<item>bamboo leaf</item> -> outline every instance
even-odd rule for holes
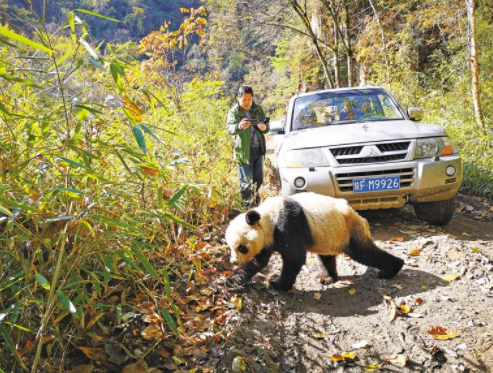
[[[26,371],[28,371],[28,368],[20,358],[20,357],[13,341],[6,329],[1,325],[0,326],[0,333],[5,341],[7,346],[16,360],[22,368]]]
[[[149,127],[144,124],[141,123],[140,126],[142,129],[156,139],[160,144],[164,145],[163,141],[155,134],[153,132]]]
[[[74,305],[70,300],[62,291],[58,291],[57,294],[59,299],[62,304],[66,309],[68,311],[72,314],[74,318],[78,319],[79,318],[76,307]]]
[[[122,22],[118,20],[117,19],[101,15],[101,14],[93,12],[88,10],[82,9],[75,9],[75,11],[92,15],[98,17],[115,22]]]
[[[82,164],[71,160],[63,157],[59,157],[58,160],[62,160],[61,161],[70,165],[77,168],[89,169],[88,167]]]
[[[35,42],[14,32],[9,30],[4,27],[0,26],[0,35],[4,36],[25,45],[46,52],[51,53],[54,52],[50,49],[41,44]]]
[[[163,211],[164,215],[165,215],[176,222],[187,228],[195,230],[197,229],[196,227],[188,223],[182,219],[167,211]]]
[[[99,58],[97,54],[88,43],[87,41],[81,38],[80,37],[79,41],[85,48],[92,57],[97,61]],[[104,69],[103,71],[105,71]]]
[[[162,314],[167,323],[173,332],[179,338],[178,329],[174,320],[170,313],[165,309],[163,307],[162,312]]]
[[[57,221],[70,220],[76,217],[73,215],[61,215],[56,217],[44,220],[44,223],[56,222]]]
[[[38,273],[34,275],[35,279],[37,280],[41,287],[47,290],[51,289],[50,288],[50,284],[48,281],[42,274]]]
[[[87,221],[83,219],[79,219],[78,223],[82,224],[87,227],[89,231],[90,231],[92,236],[95,237],[95,233],[91,225]]]
[[[110,70],[113,78],[117,87],[120,91],[123,91],[123,86],[122,81],[120,77],[121,74],[122,76],[122,71],[121,67],[117,66],[113,61],[110,65]]]
[[[179,191],[175,193],[171,199],[166,203],[169,205],[171,205],[177,208],[176,202],[182,197],[184,193],[188,188],[188,186],[184,185]]]
[[[159,282],[163,282],[162,281],[157,271],[142,253],[136,246],[132,246],[132,250],[142,264],[151,276]]]
[[[116,251],[116,253],[122,260],[128,264],[135,270],[139,272],[141,271],[141,270],[134,261],[130,258],[124,253],[120,251]]]
[[[12,217],[13,216],[12,212],[1,205],[0,206],[0,213],[1,213],[8,216]]]
[[[74,13],[75,12],[70,12],[68,19],[69,24],[71,32],[71,36],[73,44],[76,44],[77,42],[76,34],[75,30]]]
[[[119,228],[126,228],[135,231],[140,231],[139,229],[133,226],[126,223],[109,218],[103,216],[97,215],[91,215],[91,217],[99,221],[109,225],[112,226]]]
[[[0,102],[0,111],[2,112],[9,117],[11,116],[11,114],[7,108]]]
[[[132,130],[139,146],[142,150],[144,154],[147,154],[147,150],[145,140],[144,135],[141,129],[137,126],[133,126]]]
[[[49,72],[56,68],[56,66],[61,66],[62,63],[75,52],[74,50],[70,50],[61,57],[48,69],[48,73]]]
[[[95,60],[91,58],[87,58],[88,61],[93,65],[104,72],[106,72],[106,69],[99,63]]]
[[[37,85],[30,81],[22,79],[22,78],[6,73],[5,69],[1,69],[0,72],[0,77],[1,77],[7,80],[22,84],[22,85],[29,86],[35,88],[42,89],[44,88],[38,85]]]

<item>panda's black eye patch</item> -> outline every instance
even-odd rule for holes
[[[248,248],[243,245],[239,245],[238,247],[238,251],[243,254],[249,253],[248,252]]]

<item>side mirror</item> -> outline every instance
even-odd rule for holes
[[[273,134],[283,134],[285,133],[284,128],[284,120],[280,121],[276,121],[278,120],[274,121],[271,121],[270,124],[270,132]]]
[[[423,119],[424,114],[422,108],[418,107],[409,107],[407,111],[407,113],[410,119],[414,121],[419,121]]]

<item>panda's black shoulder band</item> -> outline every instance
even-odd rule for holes
[[[249,210],[246,214],[245,216],[247,224],[251,226],[252,226],[260,220],[261,218],[260,214],[255,210]]]

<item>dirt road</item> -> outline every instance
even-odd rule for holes
[[[417,220],[410,207],[400,210],[362,213],[370,223],[372,234],[380,247],[405,260],[405,266],[394,280],[378,280],[375,271],[341,256],[337,259],[341,282],[323,285],[320,276],[322,271],[317,258],[311,255],[296,282],[294,293],[282,294],[266,287],[267,277],[279,273],[281,264],[280,257],[273,258],[268,268],[254,278],[254,283],[242,292],[242,309],[232,318],[225,330],[226,352],[218,367],[218,371],[249,372],[363,372],[367,371],[408,372],[493,372],[493,220],[467,216],[468,207],[457,213],[451,223],[441,229]],[[439,334],[434,336],[428,332],[433,331]]]

